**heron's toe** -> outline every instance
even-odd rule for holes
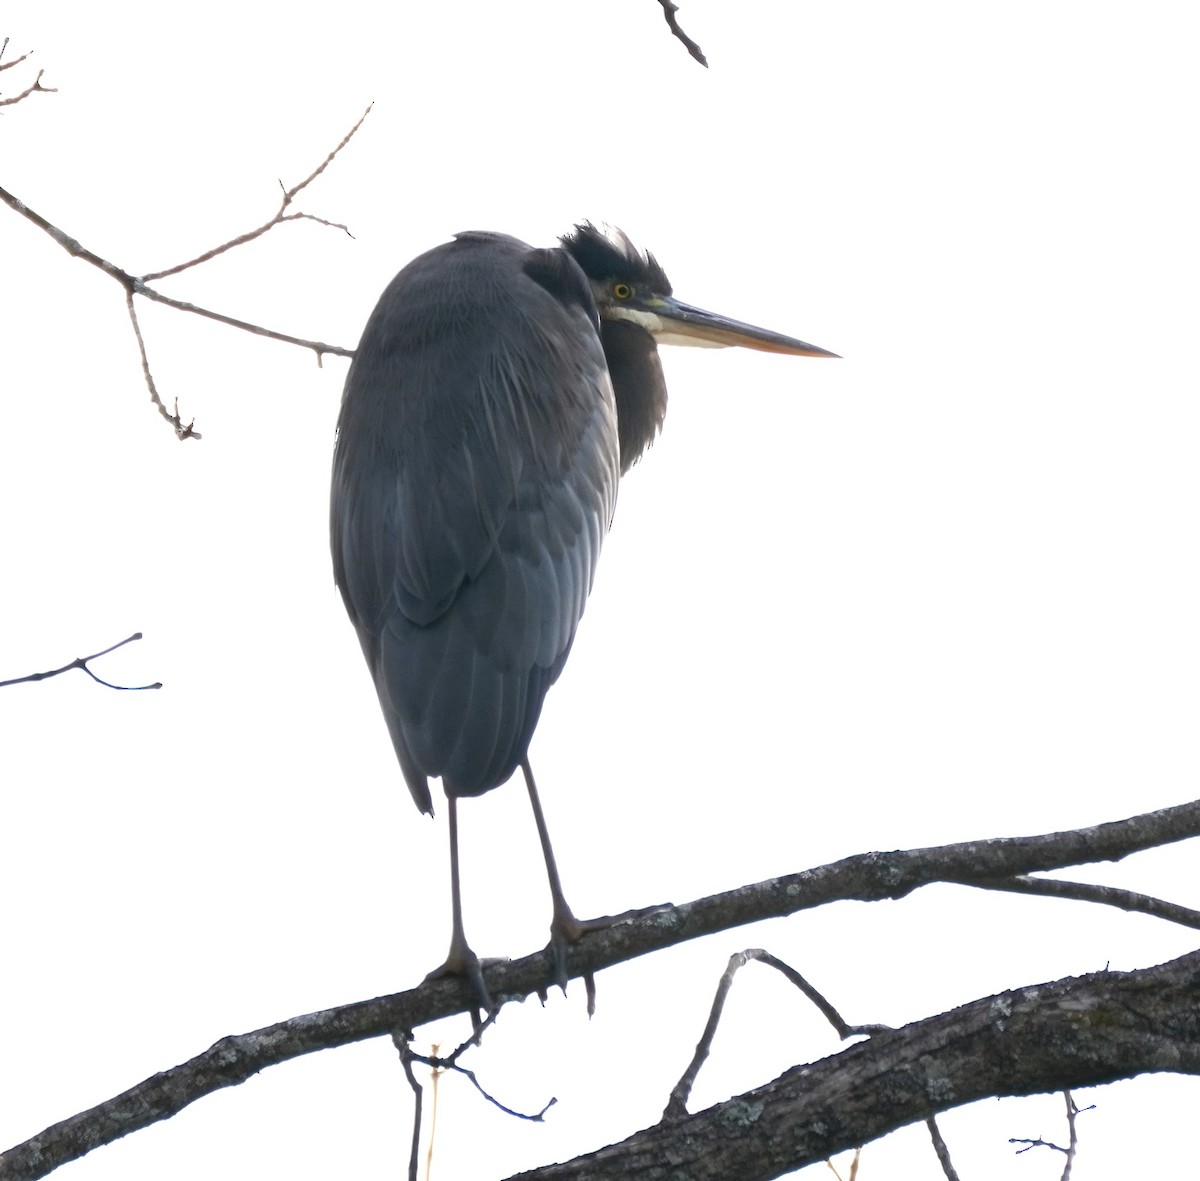
[[[554,983],[561,987],[565,995],[568,979],[568,959],[570,946],[587,933],[606,929],[637,918],[670,909],[671,904],[667,903],[585,920],[579,920],[567,906],[556,908],[550,928],[551,937],[548,952],[550,956]],[[583,972],[588,1001],[588,1014],[593,1016],[595,1003],[594,979],[590,972]]]
[[[464,977],[470,985],[483,1011],[490,1013],[494,1006],[482,972],[488,965],[505,962],[499,958],[480,959],[465,942],[454,941],[446,960],[426,975],[425,980],[430,981],[450,977]],[[473,1022],[477,1029],[481,1024],[479,1009],[472,1009]]]

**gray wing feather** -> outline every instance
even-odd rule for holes
[[[347,379],[334,464],[331,527],[335,574],[371,670],[402,769],[419,808],[431,810],[427,778],[441,775],[448,794],[478,794],[505,781],[525,755],[546,693],[563,668],[592,583],[601,544],[614,509],[619,463],[613,392],[593,319],[584,307],[565,303],[520,269],[529,247],[501,237],[468,236],[419,258],[395,278],[372,315]]]

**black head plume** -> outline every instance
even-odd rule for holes
[[[611,226],[607,232],[588,221],[576,225],[572,232],[561,237],[562,245],[572,256],[590,280],[599,283],[619,278],[654,294],[666,296],[672,294],[672,286],[665,272],[653,254],[639,250],[623,231]]]

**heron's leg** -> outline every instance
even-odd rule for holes
[[[663,907],[654,907],[586,920],[578,920],[565,899],[543,811],[528,758],[521,763],[532,807],[542,849],[553,902],[550,949],[555,973],[555,981],[565,992],[567,981],[567,945],[576,941],[586,932],[604,929],[624,921],[663,909]],[[595,999],[590,974],[584,977],[588,986],[589,1015]]]
[[[539,796],[529,762],[527,758],[521,764],[529,795],[545,863],[553,904],[552,935],[570,942],[576,941],[587,929],[587,925],[577,920],[565,898]]]
[[[492,1003],[483,978],[481,961],[467,943],[463,924],[459,864],[457,810],[457,799],[453,796],[448,796],[452,914],[452,933],[449,952],[446,961],[428,975],[425,979],[433,979],[452,974],[465,976],[472,986],[484,1008],[490,1012]]]

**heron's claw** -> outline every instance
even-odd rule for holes
[[[586,920],[578,920],[568,906],[564,903],[555,908],[550,930],[551,936],[548,949],[554,974],[554,982],[566,993],[568,978],[568,958],[569,946],[587,933],[606,929],[631,920],[670,909],[670,903],[631,910],[614,915],[602,916]],[[587,991],[589,1016],[593,1015],[595,995],[593,978],[591,972],[584,972],[583,976]]]
[[[472,989],[483,1011],[489,1013],[493,1010],[494,1006],[483,976],[483,969],[490,965],[505,962],[503,958],[480,959],[464,940],[452,939],[451,948],[446,960],[426,975],[425,980],[430,981],[452,976],[465,977]],[[472,1007],[473,1026],[478,1029],[481,1025],[480,1009]]]

